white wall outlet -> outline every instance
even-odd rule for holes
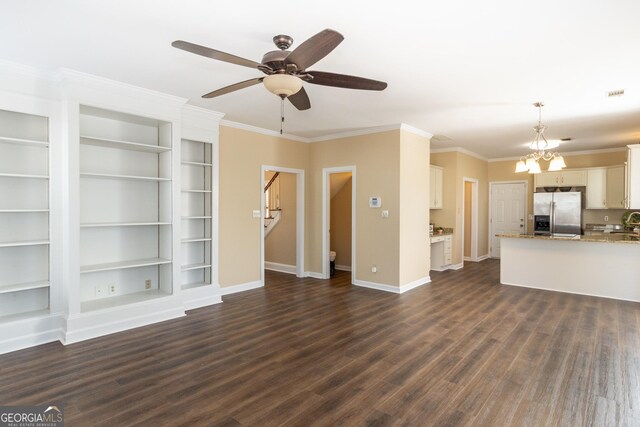
[[[118,289],[118,285],[116,284],[111,284],[109,285],[108,286],[108,293],[110,296],[119,294]]]
[[[533,219],[533,214],[528,214],[528,220],[532,221],[534,218]]]
[[[261,211],[259,210],[253,210],[252,213],[252,217],[255,218],[260,218],[261,214]]]
[[[382,218],[388,218],[389,216],[389,211],[387,210],[383,210],[381,213]]]
[[[607,215],[604,216],[604,220],[605,222],[609,221],[609,216]]]
[[[107,296],[108,294],[108,285],[104,284],[102,285],[96,285],[94,289],[95,289],[95,297],[98,298],[102,298]]]
[[[375,265],[371,267],[371,272],[373,273],[377,273],[377,268]]]
[[[152,281],[150,279],[146,279],[145,282],[145,289],[151,289],[152,285]]]
[[[380,208],[382,203],[381,198],[382,197],[375,196],[369,198],[369,207],[372,208]]]

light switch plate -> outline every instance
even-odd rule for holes
[[[260,218],[261,214],[260,210],[253,210],[252,213],[253,218]]]
[[[389,211],[387,210],[383,210],[381,213],[382,218],[388,218],[389,216]]]

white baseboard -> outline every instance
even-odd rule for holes
[[[355,280],[353,284],[357,286],[388,292],[399,294],[401,293],[401,289],[397,286],[390,285],[371,282],[360,280]]]
[[[449,265],[447,269],[454,270],[458,270],[463,268],[464,267],[464,263],[460,263],[458,264],[453,264]]]
[[[184,307],[181,300],[177,296],[173,296],[142,302],[89,313],[72,315],[66,318],[65,332],[62,344],[70,344],[85,340],[149,325],[176,318],[185,316]]]
[[[250,290],[259,288],[264,286],[263,282],[260,280],[256,281],[250,282],[247,283],[229,286],[221,287],[220,290],[220,295],[222,296]]]
[[[265,269],[267,270],[279,272],[292,274],[296,274],[296,267],[295,265],[291,265],[272,262],[265,261],[264,266]]]
[[[62,328],[62,321],[59,315],[48,315],[31,319],[25,319],[14,322],[10,322],[0,327],[0,334],[3,338],[0,342],[0,354],[3,354],[39,345],[57,341],[63,341],[64,336],[64,332]]]
[[[398,293],[403,293],[411,290],[420,286],[427,284],[431,282],[430,276],[426,276],[406,284],[400,286],[400,292]]]
[[[351,268],[351,266],[339,265],[335,265],[335,269],[341,271],[348,271],[348,272],[352,271]]]
[[[319,279],[324,279],[324,278],[322,274],[323,273],[313,272],[308,271],[304,273],[304,277],[309,277]]]
[[[469,257],[463,257],[464,262],[465,261],[474,262],[480,262],[485,260],[489,258],[489,254],[486,254],[475,258]]]
[[[570,294],[610,299],[625,301],[629,301],[637,303],[640,302],[640,300],[621,298],[609,295],[605,295],[589,293],[585,293],[572,291],[561,290],[535,286],[523,285],[512,283],[502,282],[501,280],[500,284],[502,285],[533,289]]]
[[[216,304],[222,303],[219,286],[213,285],[206,285],[199,287],[181,290],[180,292],[185,310],[191,310]]]

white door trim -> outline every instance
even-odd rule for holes
[[[466,198],[465,189],[465,183],[469,181],[472,185],[471,227],[471,242],[470,261],[478,261],[478,189],[479,181],[476,179],[467,177],[463,177],[462,184],[462,193],[463,197],[462,206],[462,231],[461,236],[462,240],[461,249],[461,259],[464,260],[465,232],[464,226],[465,210],[465,196]]]
[[[305,207],[304,197],[305,181],[304,170],[266,165],[261,165],[260,184],[260,243],[261,259],[260,263],[261,275],[261,280],[263,287],[265,282],[265,263],[264,234],[264,177],[266,171],[270,171],[294,174],[296,175],[296,271],[296,277],[304,277],[304,205]]]
[[[505,181],[489,181],[489,195],[488,212],[489,224],[488,231],[489,257],[492,258],[492,249],[491,245],[493,232],[492,209],[492,191],[494,185],[509,184],[516,184],[520,183],[524,184],[524,219],[525,217],[524,226],[524,233],[528,233],[528,201],[529,197],[528,188],[528,180],[507,180]]]
[[[327,279],[330,277],[329,270],[329,232],[330,204],[329,198],[330,192],[329,175],[335,173],[351,172],[352,176],[352,215],[351,222],[352,234],[351,238],[352,242],[351,259],[352,257],[351,270],[351,282],[355,285],[356,277],[356,188],[356,165],[339,167],[323,168],[322,193],[322,278]]]

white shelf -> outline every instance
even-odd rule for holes
[[[198,283],[194,283],[182,284],[181,287],[182,290],[186,290],[196,288],[207,286],[212,286],[212,284],[203,282],[196,282]]]
[[[160,290],[155,289],[151,290],[121,295],[81,302],[81,312],[88,312],[117,307],[124,305],[137,303],[159,298],[171,296],[170,294]]]
[[[0,177],[9,178],[15,178],[36,179],[49,179],[49,176],[45,175],[22,174],[1,173],[0,172]]]
[[[209,268],[211,267],[211,264],[201,263],[196,263],[198,264],[193,264],[185,265],[181,266],[181,271],[187,271],[200,269]]]
[[[80,266],[80,274],[105,271],[125,269],[159,265],[171,263],[171,260],[162,258],[151,258],[147,259],[132,260],[110,263],[99,264]]]
[[[49,281],[43,281],[39,282],[35,282],[14,284],[0,285],[0,294],[29,290],[43,288],[48,288],[50,285]]]
[[[7,143],[19,145],[37,146],[46,147],[50,146],[48,141],[40,141],[36,140],[24,139],[8,137],[0,137],[0,143]]]
[[[144,144],[140,143],[118,140],[81,135],[81,144],[111,148],[158,153],[172,150],[171,148],[157,145]]]
[[[113,222],[109,223],[81,223],[80,226],[82,228],[107,227],[112,227],[145,226],[154,226],[171,225],[171,222]]]
[[[125,180],[130,180],[153,181],[170,181],[170,178],[150,177],[137,176],[123,175],[111,174],[89,173],[80,173],[80,176],[84,178],[112,179]]]
[[[212,193],[212,191],[210,190],[201,190],[193,189],[190,189],[186,190],[180,190],[184,193]]]
[[[213,165],[211,163],[207,163],[190,161],[182,161],[181,164],[185,165],[198,166],[202,166],[209,167]]]
[[[184,220],[197,219],[210,219],[213,217],[211,216],[183,216],[180,218]]]
[[[48,213],[50,209],[0,209],[0,213]]]
[[[49,240],[34,240],[30,241],[24,241],[4,242],[0,242],[0,248],[13,247],[29,246],[48,245],[50,244]]]
[[[44,309],[19,313],[5,316],[0,316],[0,323],[8,323],[22,320],[49,316],[50,313],[48,308]]]
[[[181,241],[181,243],[185,243],[202,242],[208,242],[212,240],[211,238],[183,238]]]

